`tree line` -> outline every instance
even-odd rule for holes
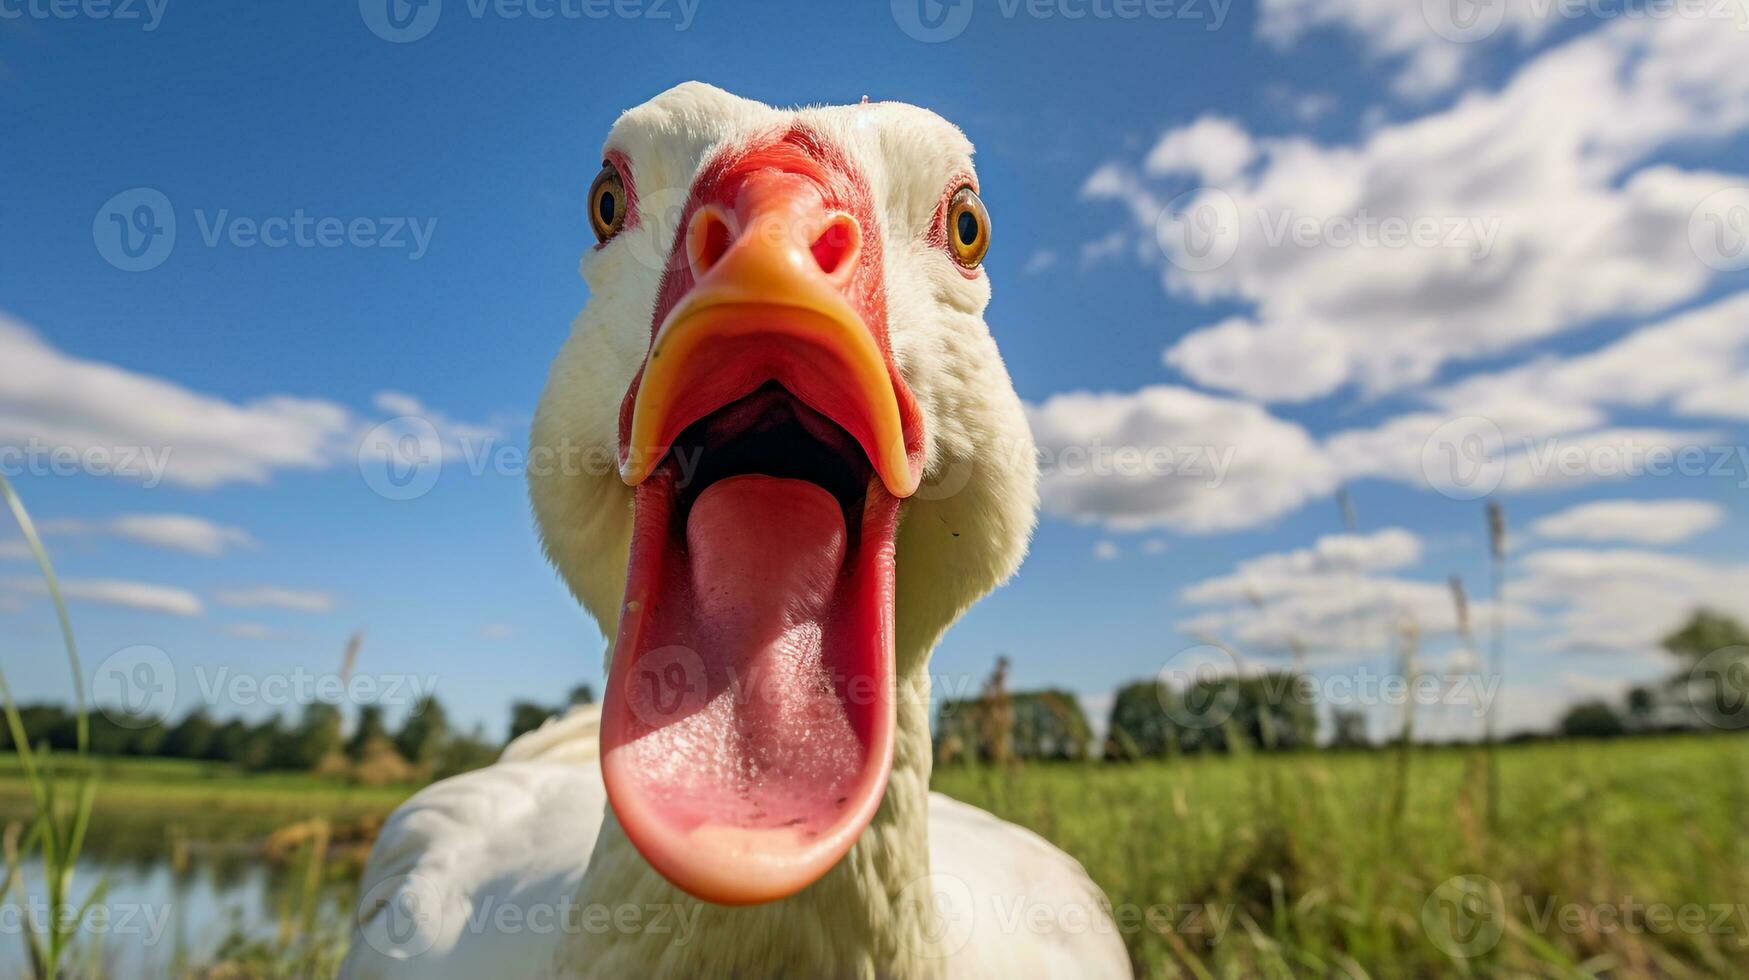
[[[1362,748],[1372,745],[1363,711],[1336,708],[1329,713],[1329,738],[1318,742],[1320,722],[1310,679],[1290,671],[1273,671],[1252,675],[1203,678],[1181,689],[1139,679],[1116,690],[1098,755],[1116,761],[1238,751],[1284,751],[1311,747]],[[1661,682],[1630,688],[1619,704],[1595,699],[1571,706],[1550,732],[1521,732],[1512,741],[1559,737],[1605,737],[1685,731],[1749,729],[1749,630],[1732,618],[1702,609],[1662,642],[1681,666]],[[1077,698],[1062,689],[1011,692],[1006,688],[1007,661],[1000,657],[995,672],[976,697],[942,701],[934,727],[937,762],[1083,759],[1094,753],[1092,730]]]
[[[253,722],[240,717],[219,721],[204,707],[195,708],[176,720],[104,710],[89,714],[90,750],[100,756],[171,758],[230,764],[247,771],[292,771],[351,777],[373,784],[440,778],[491,764],[505,743],[489,737],[482,727],[460,731],[436,696],[427,695],[416,702],[397,728],[389,728],[382,705],[362,704],[348,733],[340,706],[325,702],[306,703],[291,717],[277,715]],[[41,703],[20,706],[22,726],[33,745],[71,752],[77,745],[77,715],[63,705]],[[573,689],[565,705],[550,707],[524,701],[514,704],[506,740],[512,739],[576,704],[592,703],[593,691],[586,684]],[[0,726],[0,750],[11,751],[14,742],[8,726]]]

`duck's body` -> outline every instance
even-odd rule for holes
[[[496,765],[432,785],[401,806],[385,828],[361,888],[368,901],[345,975],[358,980],[461,977],[481,978],[792,977],[1116,978],[1130,976],[1127,955],[1107,915],[1103,896],[1077,863],[1033,833],[941,794],[889,786],[888,797],[922,796],[926,821],[926,861],[878,818],[841,864],[801,894],[778,902],[738,908],[700,903],[653,874],[617,829],[593,757],[598,709],[585,706],[512,744]]]
[[[690,83],[625,114],[610,133],[590,209],[602,244],[583,262],[591,298],[553,368],[532,435],[530,491],[549,557],[612,641],[604,703],[522,738],[493,767],[432,786],[401,807],[383,831],[367,872],[348,977],[1077,977],[1128,977],[1128,961],[1101,894],[1076,863],[1031,833],[930,792],[929,656],[946,627],[1020,564],[1036,513],[1036,461],[1025,417],[982,315],[990,287],[979,266],[989,234],[965,137],[931,112],[897,103],[781,111]],[[605,448],[620,461],[618,472],[576,467]]]

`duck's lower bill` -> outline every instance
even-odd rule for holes
[[[900,510],[854,435],[773,382],[689,425],[634,493],[635,520],[625,599],[603,707],[602,766],[611,805],[625,834],[654,868],[686,893],[731,906],[764,902],[794,894],[824,875],[848,850],[878,809],[891,767],[894,719],[894,553]]]

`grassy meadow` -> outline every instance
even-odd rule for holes
[[[936,771],[935,788],[1031,828],[1077,857],[1112,900],[1138,975],[1152,977],[1353,976],[1721,977],[1749,974],[1749,738],[1718,735],[1540,743],[1502,748],[1502,806],[1498,833],[1488,831],[1480,755],[1463,749],[1418,749],[1409,756],[1406,806],[1394,807],[1402,757],[1388,751],[1204,757],[1127,765],[1041,765],[1005,771],[954,767]]]
[[[1458,749],[1418,749],[1409,756],[1407,792],[1399,818],[1395,801],[1403,757],[1390,751],[1192,757],[1132,764],[1062,763],[1011,767],[949,766],[936,770],[935,788],[1035,830],[1077,857],[1109,896],[1140,977],[1353,976],[1711,977],[1749,974],[1749,926],[1741,903],[1749,902],[1749,738],[1718,735],[1536,743],[1502,748],[1503,804],[1498,834],[1488,833],[1479,753]],[[375,826],[413,787],[365,788],[319,777],[248,774],[177,760],[100,760],[90,839],[96,857],[167,859],[174,840],[237,847],[318,817],[337,829],[324,878],[345,892]],[[238,976],[323,976],[336,964],[344,930],[327,929],[317,970],[268,973],[264,955]],[[0,765],[0,816],[28,814],[30,794],[16,765]]]

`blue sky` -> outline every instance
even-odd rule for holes
[[[1654,638],[1699,601],[1749,613],[1745,437],[1749,424],[1745,155],[1749,142],[1748,24],[1712,12],[1650,17],[1632,3],[1591,3],[1587,13],[1503,0],[1468,34],[1419,5],[1351,0],[1156,4],[923,0],[953,35],[926,42],[906,33],[906,4],[442,2],[403,44],[383,39],[376,4],[125,7],[140,19],[93,16],[101,7],[0,1],[0,360],[0,463],[44,524],[61,574],[78,585],[75,617],[90,670],[162,656],[175,667],[177,712],[232,678],[332,674],[349,633],[365,630],[359,675],[429,683],[457,715],[500,732],[512,699],[558,700],[572,683],[599,680],[601,640],[540,557],[520,477],[446,464],[429,494],[393,501],[374,492],[357,465],[357,434],[412,409],[456,442],[520,448],[549,361],[586,296],[575,265],[591,238],[581,202],[616,113],[690,77],[776,104],[892,99],[927,105],[968,131],[995,229],[990,320],[1045,448],[1143,443],[1234,462],[1218,479],[1153,472],[1111,487],[1067,471],[1046,478],[1047,513],[1020,578],[975,609],[938,650],[935,672],[964,685],[1008,654],[1017,684],[1069,686],[1097,710],[1116,684],[1211,656],[1196,636],[1208,631],[1255,662],[1283,661],[1297,642],[1324,677],[1384,668],[1386,622],[1416,621],[1430,672],[1467,670],[1444,593],[1454,573],[1480,598],[1487,568],[1482,502],[1429,487],[1425,460],[1455,438],[1479,436],[1515,529],[1507,718],[1543,724],[1563,702],[1667,673]],[[51,617],[13,540],[0,533],[0,610],[8,678],[26,700],[64,694]],[[145,444],[174,450],[164,480],[19,468],[32,438],[70,447]],[[132,209],[154,190],[176,219],[175,246],[150,269],[124,272],[103,219]],[[253,244],[249,223],[304,218],[363,230],[335,247]],[[1385,217],[1438,233],[1436,245],[1357,244],[1343,236]],[[1229,222],[1226,261],[1205,269],[1184,237],[1205,216]],[[1632,465],[1650,448],[1689,449],[1705,466]],[[260,696],[223,696],[217,713],[278,710]],[[1348,486],[1361,533],[1344,537],[1337,487]],[[1566,450],[1581,461],[1564,479],[1543,464]],[[1331,611],[1335,598],[1359,595],[1369,612]]]

